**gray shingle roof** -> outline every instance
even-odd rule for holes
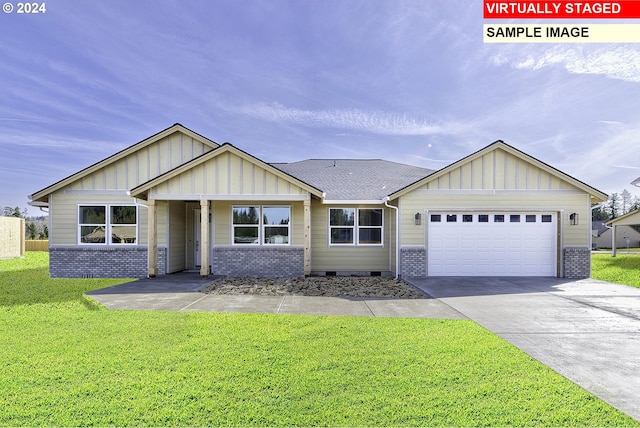
[[[638,178],[632,181],[631,184],[633,185],[640,186],[640,177],[638,177]]]
[[[388,195],[409,185],[431,174],[434,170],[393,162],[377,159],[311,159],[292,163],[272,163],[271,165],[292,176],[325,192],[327,200],[381,200]]]

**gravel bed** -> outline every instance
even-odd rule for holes
[[[288,278],[223,278],[213,283],[202,292],[209,294],[228,295],[246,294],[261,295],[289,295],[312,296],[348,297],[409,299],[421,299],[430,297],[414,287],[401,281],[397,281],[392,277],[338,276],[330,276],[326,277]]]

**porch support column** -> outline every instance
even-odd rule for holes
[[[616,244],[616,226],[615,223],[612,227],[612,257],[616,257],[617,253]]]
[[[201,257],[201,268],[200,273],[202,277],[206,278],[209,274],[209,254],[210,250],[209,243],[209,201],[204,199],[200,200],[201,212],[200,220],[201,224],[201,249],[200,253]]]
[[[158,253],[157,246],[157,216],[156,201],[152,199],[147,200],[148,212],[148,219],[147,223],[148,235],[148,278],[155,278],[158,273],[158,268],[157,257]]]
[[[304,275],[307,276],[311,274],[311,201],[311,199],[304,200]]]

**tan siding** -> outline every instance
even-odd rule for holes
[[[565,245],[588,246],[588,234],[590,210],[586,194],[582,193],[523,192],[519,193],[515,192],[506,194],[455,194],[435,193],[427,194],[411,193],[402,197],[401,226],[402,245],[424,245],[426,217],[418,227],[414,223],[414,216],[416,212],[424,213],[425,208],[433,210],[439,209],[500,210],[547,210],[551,211],[564,210],[563,224]],[[580,224],[576,226],[569,225],[568,215],[574,212],[579,214]]]
[[[152,188],[150,192],[154,195],[180,195],[187,199],[199,198],[203,194],[226,196],[231,195],[241,195],[245,196],[256,195],[264,196],[275,195],[303,195],[307,192],[300,187],[234,154],[225,153],[183,172]]]
[[[251,163],[243,160],[242,181],[242,187],[239,191],[243,194],[254,194],[254,170],[255,166]]]
[[[263,201],[258,202],[242,201],[213,201],[214,225],[215,234],[214,245],[223,246],[232,245],[231,232],[231,212],[233,206],[291,206],[291,215],[290,219],[291,225],[291,245],[304,245],[304,207],[303,202]]]
[[[189,160],[194,156],[198,156],[211,148],[177,131],[170,136],[166,137],[104,167],[67,185],[63,190],[129,190]]]
[[[227,201],[213,201],[214,225],[215,236],[214,241],[215,245],[231,245],[231,237],[230,233],[231,225],[231,209],[232,203]]]
[[[94,195],[86,193],[71,193],[57,192],[51,195],[51,201],[50,212],[52,223],[49,238],[51,245],[76,245],[78,238],[78,205],[85,204],[115,204],[119,203],[134,204],[134,199],[124,195],[120,196],[116,195]],[[143,211],[139,208],[139,212]]]
[[[324,205],[314,200],[312,204],[311,222],[312,226],[312,237],[311,241],[312,251],[312,271],[390,271],[389,241],[390,237],[389,230],[389,216],[395,215],[388,209],[383,207],[385,216],[384,245],[380,247],[358,246],[328,246],[328,209],[332,207],[347,207],[346,205],[336,206]],[[356,206],[349,206],[349,208],[380,208],[380,205],[373,206],[360,205]]]

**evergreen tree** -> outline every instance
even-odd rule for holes
[[[606,209],[610,219],[614,219],[620,216],[620,196],[616,193],[612,193],[609,198],[606,204]]]
[[[38,232],[35,223],[31,222],[27,223],[25,232],[26,234],[26,238],[31,240],[35,239]]]

